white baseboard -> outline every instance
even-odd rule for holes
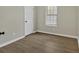
[[[14,39],[10,41],[5,42],[5,43],[0,45],[0,48],[10,44],[21,39],[25,37],[26,36],[21,36],[21,37]]]
[[[35,31],[32,33],[39,32],[46,33],[56,35],[67,37],[73,38],[77,38],[78,40],[78,37],[74,36],[61,34],[53,33],[42,31]],[[21,39],[25,37],[26,36],[21,36],[21,37],[14,39],[10,41],[6,42],[5,43],[0,45],[0,48],[10,44]],[[78,46],[79,44],[79,39],[78,41]]]
[[[38,31],[34,31],[31,33],[36,33]]]
[[[79,47],[79,37],[77,38],[78,44],[78,49]]]
[[[79,47],[79,39],[78,41],[78,49]]]
[[[20,37],[7,42],[5,42],[5,43],[0,45],[0,48],[10,44],[19,40],[25,37],[26,36],[28,35],[25,35]],[[36,33],[36,31],[33,31],[33,33]]]
[[[51,34],[61,36],[72,38],[76,38],[77,40],[77,36],[65,35],[63,34],[53,33],[42,31],[38,31],[40,30],[36,31],[39,32]]]

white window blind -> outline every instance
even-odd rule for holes
[[[57,24],[57,7],[55,6],[48,6],[47,9],[47,14],[46,18],[47,16],[46,21],[46,25],[51,26],[56,26]]]

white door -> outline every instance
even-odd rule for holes
[[[33,7],[31,6],[25,6],[24,9],[25,7],[24,11],[25,9],[25,22],[24,20],[25,26],[25,35],[28,35],[32,33],[33,31]]]

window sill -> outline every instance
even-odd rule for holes
[[[47,26],[56,27],[57,27],[57,24],[46,24]]]

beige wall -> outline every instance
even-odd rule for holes
[[[77,15],[77,30],[78,42],[78,48],[79,46],[79,8],[78,6],[76,11]]]
[[[79,7],[77,7],[77,16],[78,14],[77,19],[78,19],[77,22],[77,27],[78,31],[77,29],[78,33],[77,31],[78,35],[78,40],[79,38]]]
[[[34,19],[33,18],[34,22],[34,31],[37,31],[37,21],[38,17],[37,14],[38,16],[37,7],[36,5],[34,8],[34,14],[33,12],[34,16],[33,15]]]
[[[79,24],[79,23],[76,22],[78,22],[76,18],[79,18],[77,17],[77,13],[78,9],[77,11],[76,7],[58,7],[58,23],[57,27],[50,27],[45,25],[45,7],[34,7],[34,31],[39,31],[37,30],[42,31],[53,33],[63,34],[66,35],[77,36],[77,30],[78,32],[79,28],[78,26],[77,28],[77,24]],[[15,7],[9,6],[11,7],[5,6],[7,7],[1,7],[0,5],[0,31],[4,31],[5,33],[5,35],[4,36],[0,36],[0,44],[2,44],[6,42],[22,36],[24,35],[24,7],[20,6],[19,7]],[[76,29],[78,28],[78,30]],[[79,15],[79,12],[78,13]]]
[[[41,31],[53,33],[62,34],[66,35],[77,36],[77,21],[76,16],[77,18],[76,13],[76,8],[74,7],[62,6],[64,7],[58,7],[58,22],[57,27],[53,27],[52,25],[52,27],[48,26],[45,25],[45,8],[47,7],[41,7],[41,6],[37,8],[38,10],[38,17],[37,15],[38,19],[38,23],[37,21],[38,25],[38,29],[36,30]]]
[[[4,36],[0,36],[0,44],[2,44],[6,42],[14,39],[20,37],[24,35],[24,21],[23,23],[24,19],[24,7],[21,6],[17,7],[17,6],[15,7],[9,6],[10,7],[6,6],[7,7],[2,6],[4,7],[0,6],[0,31],[4,31],[5,33],[5,35]]]

